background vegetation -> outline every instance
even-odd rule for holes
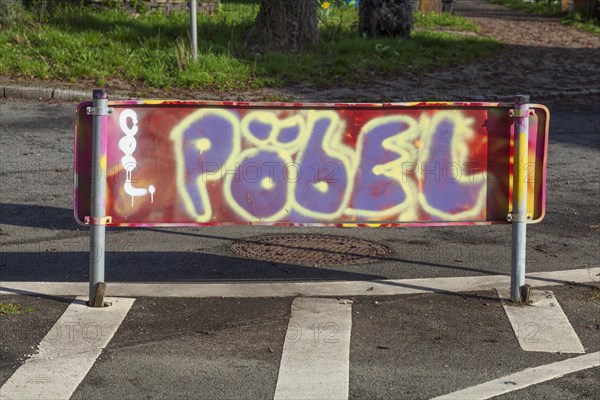
[[[500,45],[494,40],[478,36],[478,26],[467,19],[455,16],[434,14],[416,14],[415,30],[409,41],[392,38],[370,39],[361,36],[357,29],[358,17],[355,8],[331,3],[329,12],[319,22],[321,42],[305,52],[296,54],[258,53],[246,46],[245,38],[258,12],[259,0],[223,0],[218,15],[198,17],[199,59],[194,63],[189,48],[189,17],[187,13],[174,13],[168,16],[157,13],[128,13],[118,9],[98,9],[70,4],[55,5],[50,9],[42,9],[38,2],[32,1],[24,8],[18,0],[0,0],[3,12],[0,16],[0,75],[23,79],[37,79],[89,83],[101,86],[121,82],[148,88],[186,88],[210,90],[281,86],[302,81],[325,87],[385,78],[395,74],[420,74],[425,71],[461,63],[493,53]]]

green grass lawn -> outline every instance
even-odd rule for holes
[[[576,28],[587,32],[597,34],[595,35],[600,35],[600,20],[587,20],[582,17],[580,13],[575,13],[572,15],[568,16],[561,19],[561,23],[572,26],[576,27]]]
[[[25,307],[23,307],[17,304],[7,303],[0,303],[0,317],[3,316],[20,314],[25,312],[29,312],[33,311],[33,308]]]
[[[95,11],[89,8],[62,8],[46,14],[40,23],[30,11],[22,12],[18,20],[0,30],[0,75],[23,79],[39,79],[104,86],[126,82],[141,88],[185,88],[209,90],[226,89],[246,89],[260,87],[278,87],[297,82],[304,81],[323,87],[352,84],[404,73],[416,73],[466,62],[493,53],[501,45],[490,39],[477,36],[478,26],[465,18],[429,14],[416,16],[415,30],[410,40],[388,38],[375,40],[362,37],[357,31],[357,11],[349,7],[334,8],[320,23],[321,43],[300,54],[254,53],[246,47],[244,41],[258,11],[260,1],[224,0],[219,13],[213,17],[200,16],[198,21],[199,55],[197,62],[193,62],[189,48],[189,15],[182,13],[165,16],[157,13],[135,16],[116,10]]]

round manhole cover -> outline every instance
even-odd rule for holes
[[[238,255],[248,258],[301,265],[315,266],[334,265],[351,265],[371,263],[382,259],[389,253],[389,249],[382,245],[364,240],[345,237],[309,234],[295,234],[277,235],[273,234],[260,236],[239,241],[232,245],[232,251]]]

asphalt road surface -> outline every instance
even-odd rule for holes
[[[305,280],[350,280],[484,275],[510,273],[511,225],[446,228],[372,229],[289,228],[248,226],[196,228],[109,229],[107,233],[107,258],[106,277],[110,281]],[[73,217],[73,129],[75,104],[9,100],[2,103],[0,110],[1,175],[2,194],[1,205],[2,279],[20,281],[86,281],[89,240],[88,227],[78,226]],[[598,240],[600,217],[598,213],[600,148],[600,117],[597,103],[588,109],[574,109],[567,103],[552,106],[547,175],[547,213],[542,223],[528,226],[527,272],[586,268],[598,265]],[[368,239],[388,247],[393,253],[367,265],[310,267],[293,264],[274,264],[240,258],[231,249],[232,241],[269,233],[304,233],[308,232]]]
[[[302,326],[294,338],[310,338],[304,354],[310,353],[310,346],[347,354],[347,377],[330,385],[332,390],[346,385],[348,398],[430,398],[461,390],[534,367],[582,355],[523,351],[495,290],[469,291],[388,296],[355,295],[334,300],[347,307],[321,322],[294,325],[303,312],[294,309],[294,297],[218,298],[137,297],[109,341],[72,393],[72,398],[282,398],[285,352],[292,327]],[[107,277],[109,297],[111,282],[198,283],[373,281],[400,279],[507,275],[510,271],[510,225],[479,227],[385,229],[354,229],[251,227],[109,229],[107,233]],[[0,104],[0,285],[15,282],[87,282],[89,231],[73,220],[73,120],[75,104],[4,99]],[[586,269],[599,267],[600,115],[598,104],[577,107],[558,102],[551,105],[547,211],[544,221],[528,228],[527,272],[542,272]],[[311,265],[303,260],[293,263],[277,263],[241,258],[230,248],[237,240],[269,233],[305,233],[309,232],[367,239],[391,249],[388,255],[361,265]],[[26,360],[41,351],[38,346],[50,333],[74,327],[59,319],[72,305],[73,297],[30,295],[1,295],[0,303],[15,303],[33,309],[22,314],[0,317],[0,385],[5,385]],[[600,301],[597,276],[590,274],[589,282],[550,287],[587,354],[600,351]],[[599,367],[593,367],[505,394],[498,398],[593,398],[598,391]],[[346,332],[339,320],[352,322]],[[299,388],[296,398],[307,398]],[[346,333],[350,344],[342,346]],[[342,365],[332,360],[333,370]]]

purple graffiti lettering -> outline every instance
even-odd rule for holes
[[[194,205],[197,214],[204,215],[210,205],[205,205],[200,185],[209,181],[219,179],[221,174],[219,172],[226,164],[238,139],[234,133],[237,128],[232,121],[221,113],[214,113],[208,110],[203,116],[195,121],[184,131],[182,144],[184,153],[185,164],[185,183],[187,191]]]
[[[326,113],[317,115],[314,121],[309,121],[308,130],[310,137],[300,157],[300,168],[302,173],[295,186],[295,198],[299,206],[315,214],[331,214],[339,212],[345,199],[349,181],[349,172],[342,157],[337,155],[332,151],[326,151],[328,143],[338,127],[336,116]]]
[[[248,128],[252,135],[258,139],[262,141],[266,141],[270,136],[274,128],[271,124],[262,122],[257,120],[252,120],[249,124]]]
[[[288,187],[283,166],[289,161],[282,158],[276,149],[263,150],[251,149],[240,154],[240,162],[236,170],[234,179],[229,182],[228,189],[236,205],[234,209],[249,219],[271,219],[278,215],[286,206],[288,202]]]
[[[452,152],[457,150],[453,146],[453,138],[457,134],[454,122],[448,118],[443,118],[432,133],[429,146],[430,152],[429,159],[420,164],[421,169],[420,174],[422,185],[422,192],[431,207],[448,214],[455,214],[473,209],[478,201],[484,183],[478,182],[470,182],[469,178],[463,179],[462,167],[453,161]],[[433,158],[435,162],[430,161]]]
[[[301,130],[299,125],[293,125],[295,126],[286,127],[281,129],[278,135],[278,136],[277,140],[281,143],[286,144],[294,142],[300,135],[301,134]]]
[[[402,185],[401,169],[398,163],[402,163],[401,153],[384,148],[385,139],[391,139],[407,130],[408,124],[394,120],[380,125],[374,124],[373,128],[362,132],[358,146],[360,150],[358,168],[355,176],[354,185],[355,189],[352,198],[351,206],[355,209],[370,212],[380,212],[396,208],[407,200],[407,194]]]

